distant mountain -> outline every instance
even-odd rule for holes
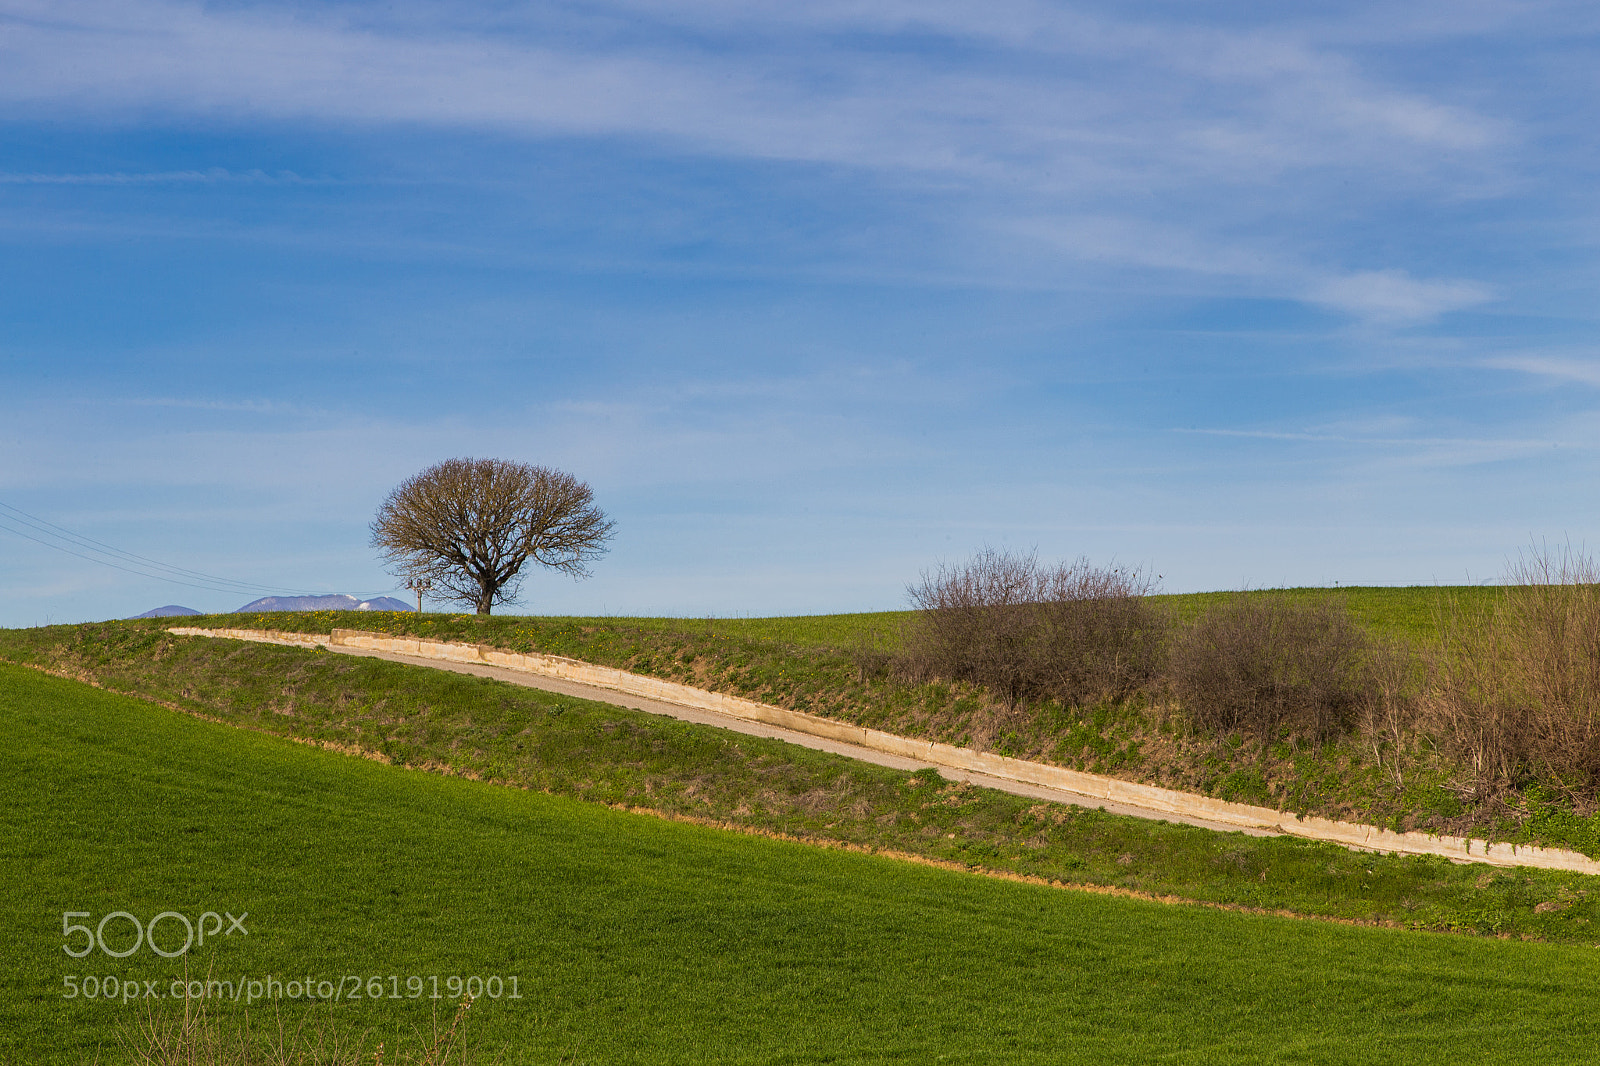
[[[356,606],[355,610],[390,611],[414,611],[413,607],[407,603],[391,597],[384,596],[368,601],[363,601]]]
[[[237,609],[234,613],[346,610],[371,611],[412,611],[413,607],[405,602],[385,596],[369,600],[361,600],[349,595],[321,595],[323,596],[265,597],[251,602]]]
[[[188,607],[177,605],[165,605],[131,617],[135,619],[141,619],[182,616],[200,616],[203,612]]]

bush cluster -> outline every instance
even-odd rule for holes
[[[1034,699],[1057,698],[1070,703],[1126,697],[1145,685],[1156,674],[1170,620],[1145,599],[1154,582],[1137,570],[1093,567],[1086,561],[1042,567],[1035,554],[1017,554],[988,549],[963,563],[928,572],[908,591],[918,614],[905,639],[900,666],[911,677],[941,677],[984,685],[1013,705]]]
[[[1219,732],[1243,731],[1269,737],[1283,729],[1320,740],[1348,729],[1365,703],[1370,641],[1338,603],[1252,597],[1223,602],[1185,628],[1148,599],[1156,580],[1136,569],[1092,566],[1086,559],[1052,566],[1040,565],[1036,556],[986,549],[963,563],[941,566],[908,590],[917,612],[901,653],[901,669],[913,678],[938,677],[981,684],[1012,705],[1032,699],[1056,698],[1068,704],[1124,699],[1138,692],[1170,691],[1198,727]]]
[[[985,686],[1010,704],[1052,697],[1070,705],[1146,694],[1167,697],[1194,727],[1214,735],[1243,734],[1266,740],[1289,736],[1321,743],[1347,734],[1363,737],[1379,765],[1421,745],[1458,763],[1465,786],[1481,800],[1531,786],[1563,793],[1587,808],[1600,801],[1600,566],[1569,550],[1532,552],[1511,568],[1502,595],[1478,611],[1444,604],[1437,646],[1384,645],[1354,621],[1342,601],[1259,593],[1224,599],[1184,625],[1150,602],[1155,582],[1139,570],[1093,567],[1086,561],[1044,566],[1033,556],[986,549],[964,563],[940,567],[908,590],[917,612],[897,664],[906,675],[968,681]]]

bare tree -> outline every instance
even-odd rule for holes
[[[517,601],[525,564],[530,561],[578,577],[588,576],[588,562],[604,553],[614,525],[593,502],[591,487],[571,475],[545,467],[501,460],[468,458],[446,460],[415,475],[393,490],[381,505],[371,527],[374,546],[382,548],[391,570],[413,581],[429,580],[444,598],[472,605],[479,614],[488,615],[493,605]]]

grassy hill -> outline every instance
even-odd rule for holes
[[[1537,786],[1484,792],[1463,781],[1471,761],[1409,724],[1385,731],[1378,722],[1327,741],[1284,734],[1267,737],[1199,729],[1161,692],[1139,693],[1129,699],[1072,704],[1058,699],[1006,700],[976,684],[906,677],[890,667],[910,612],[760,619],[567,618],[364,612],[308,612],[287,614],[229,615],[187,620],[199,626],[271,627],[320,633],[336,628],[366,629],[568,656],[877,728],[1236,801],[1381,826],[1573,848],[1600,858],[1600,814],[1592,796],[1565,788],[1559,774]],[[1424,662],[1441,660],[1441,642],[1461,620],[1491,609],[1505,591],[1497,587],[1303,589],[1152,597],[1184,626],[1215,605],[1234,599],[1309,603],[1334,597],[1366,631]],[[97,670],[96,637],[58,626],[54,631],[0,632],[0,653],[52,662],[67,670]],[[153,633],[164,626],[156,621],[120,624]]]
[[[1291,838],[1256,838],[1123,817],[942,782],[936,773],[907,774],[789,745],[493,681],[426,668],[286,647],[178,636],[123,623],[0,634],[0,651],[217,721],[379,759],[612,805],[640,807],[751,831],[903,853],[957,866],[1219,904],[1409,926],[1589,942],[1600,902],[1589,878],[1549,871],[1497,871],[1451,865],[1446,860],[1365,855]]]
[[[1,911],[12,958],[0,985],[0,1056],[19,1063],[83,1062],[136,1008],[61,996],[65,975],[170,982],[184,967],[148,954],[77,961],[62,954],[61,912],[249,911],[247,936],[219,939],[191,964],[214,978],[383,976],[517,975],[522,999],[481,1000],[468,1017],[478,1037],[506,1063],[805,1062],[1444,1062],[1581,1061],[1596,1042],[1594,947],[1446,936],[1172,906],[988,879],[897,861],[628,814],[590,802],[352,758],[258,731],[276,717],[283,732],[330,741],[419,718],[418,745],[436,729],[460,764],[512,769],[510,751],[547,733],[587,739],[588,761],[568,769],[604,782],[625,765],[649,778],[648,753],[717,734],[531,692],[523,705],[492,682],[447,677],[430,689],[419,670],[302,651],[168,640],[145,649],[167,661],[202,645],[279,673],[278,698],[267,707],[187,670],[195,705],[227,689],[236,699],[208,704],[251,730],[217,724],[18,667],[0,667]],[[327,1005],[323,1019],[388,1040],[427,1022],[432,1001],[402,997]],[[1294,842],[1286,843],[1334,867],[1345,856],[1382,872],[1407,866],[1448,882],[1459,868],[1366,856]],[[460,684],[482,717],[463,724],[445,689]],[[1586,879],[1556,878],[1540,886],[1576,896]],[[281,1017],[293,1025],[305,1005],[284,1002]],[[1521,875],[1467,870],[1486,883]],[[1251,861],[1230,845],[1222,866]],[[318,689],[323,670],[344,688]],[[911,774],[883,778],[904,792]]]

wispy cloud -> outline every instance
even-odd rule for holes
[[[1036,217],[1010,224],[1015,237],[1047,244],[1059,253],[1081,261],[1146,268],[1181,274],[1231,280],[1240,291],[1289,297],[1343,312],[1363,321],[1383,326],[1409,326],[1432,322],[1444,314],[1486,304],[1496,297],[1495,287],[1473,279],[1417,279],[1401,268],[1332,274],[1300,252],[1260,240],[1227,238],[1191,222],[1122,215],[1107,214],[1064,218]]]
[[[1030,4],[1011,4],[979,18],[950,4],[916,12],[893,5],[828,5],[801,18],[777,8],[642,7],[656,33],[622,32],[602,9],[558,27],[534,26],[517,35],[478,25],[469,7],[452,23],[427,25],[331,7],[323,13],[113,0],[44,3],[11,0],[0,45],[0,100],[35,108],[137,116],[152,108],[188,113],[524,127],[530,131],[655,135],[713,151],[864,166],[995,174],[1066,188],[1110,162],[1115,170],[1149,170],[1152,164],[1259,182],[1262,167],[1425,165],[1444,152],[1473,152],[1502,139],[1496,122],[1409,91],[1371,81],[1340,56],[1283,34],[1117,22]],[[981,50],[958,67],[886,35],[920,32]],[[1081,171],[1085,146],[1093,146],[1096,165]]]
[[[320,417],[337,416],[337,412],[324,408],[307,406],[269,398],[223,399],[164,396],[151,397],[133,396],[113,400],[109,402],[127,406],[273,415],[286,415]]]
[[[1308,431],[1248,430],[1216,428],[1175,428],[1172,432],[1192,435],[1300,443],[1346,445],[1383,452],[1373,458],[1388,466],[1463,467],[1514,460],[1547,453],[1561,442],[1552,438],[1521,438],[1417,436],[1397,437],[1371,436]]]
[[[1353,273],[1330,278],[1313,285],[1306,293],[1310,300],[1377,323],[1402,325],[1427,322],[1447,313],[1487,303],[1495,297],[1494,289],[1487,284],[1467,279],[1430,280],[1413,278],[1403,270],[1389,269]]]
[[[525,137],[625,138],[674,151],[862,170],[881,181],[964,203],[941,224],[993,228],[976,242],[1005,242],[1028,230],[1082,259],[1125,262],[1252,284],[1267,295],[1307,300],[1382,326],[1406,326],[1489,301],[1494,289],[1471,278],[1431,279],[1402,262],[1349,273],[1283,246],[1297,239],[1280,221],[1314,235],[1305,200],[1325,183],[1382,181],[1385,197],[1442,195],[1503,184],[1518,135],[1503,119],[1373,72],[1313,22],[1267,21],[1229,26],[1127,16],[1021,0],[974,8],[963,3],[663,3],[623,0],[608,6],[507,9],[469,5],[220,7],[168,0],[0,0],[0,110],[138,123],[171,116],[489,130]],[[296,174],[213,170],[0,175],[0,184],[115,185],[302,181]]]
[[[1332,442],[1376,446],[1459,445],[1486,445],[1520,447],[1547,447],[1551,442],[1547,440],[1489,440],[1469,438],[1427,437],[1384,437],[1308,431],[1242,430],[1235,429],[1186,427],[1174,428],[1172,432],[1202,435],[1292,441]]]
[[[235,183],[256,184],[286,184],[301,185],[326,183],[326,179],[308,179],[288,171],[269,173],[260,170],[234,171],[223,168],[211,168],[203,170],[144,172],[19,173],[13,172],[0,172],[0,185],[47,185],[84,186],[181,185]]]
[[[1600,387],[1600,353],[1574,356],[1526,353],[1490,357],[1480,360],[1478,365],[1491,369],[1511,371],[1547,379]]]

